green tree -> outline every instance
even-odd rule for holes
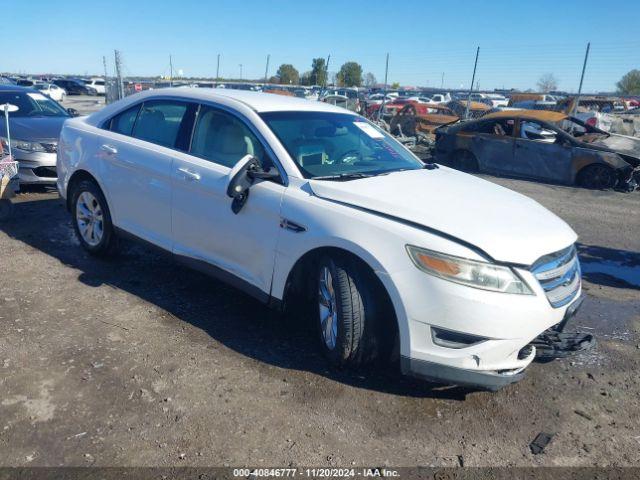
[[[282,64],[278,69],[276,74],[279,78],[280,84],[298,84],[300,79],[298,70],[294,68],[292,64]]]
[[[400,87],[400,83],[398,82],[393,82],[391,85],[391,89],[399,89]]]
[[[338,74],[338,81],[341,86],[349,87],[360,86],[362,83],[362,67],[358,63],[354,62],[347,62],[343,64]]]
[[[303,73],[300,77],[300,85],[308,86],[313,84],[312,80],[311,82],[312,71],[308,71]]]
[[[326,62],[324,58],[314,58],[312,61],[312,68],[310,78],[311,85],[325,85],[327,79]]]
[[[634,69],[625,74],[617,83],[618,93],[624,95],[640,95],[640,70]]]

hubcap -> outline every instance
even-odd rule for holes
[[[319,299],[319,314],[321,330],[324,341],[328,349],[332,350],[336,347],[337,331],[337,312],[336,299],[332,276],[329,268],[323,267],[320,272],[318,297]]]
[[[99,244],[102,239],[104,231],[104,223],[103,212],[97,199],[89,192],[85,191],[78,197],[76,207],[76,218],[78,229],[84,241],[91,246],[95,246]]]

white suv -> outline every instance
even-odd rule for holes
[[[530,199],[483,180],[442,166],[423,164],[398,142],[362,117],[322,102],[237,90],[166,89],[133,95],[89,116],[65,122],[58,151],[58,188],[72,213],[74,226],[82,244],[91,254],[109,254],[118,235],[135,236],[173,253],[177,259],[228,281],[268,304],[278,307],[297,305],[315,318],[319,346],[334,366],[357,366],[386,356],[398,346],[403,373],[439,381],[495,389],[518,380],[536,353],[530,342],[538,335],[574,313],[580,302],[581,278],[575,247],[576,235],[566,223]]]

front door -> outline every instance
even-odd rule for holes
[[[213,107],[202,105],[197,117],[189,154],[181,154],[174,157],[173,174],[173,198],[172,207],[173,251],[177,255],[208,264],[233,276],[227,280],[241,279],[244,284],[265,294],[270,293],[275,254],[280,227],[280,207],[285,188],[282,184],[274,181],[258,181],[251,187],[248,200],[243,209],[236,216],[231,209],[231,200],[226,194],[230,171],[235,164],[247,154],[255,155],[264,164],[269,162],[261,143],[242,120],[227,112]]]
[[[536,122],[521,120],[519,127],[519,134],[516,140],[514,166],[517,170],[514,173],[520,176],[565,183],[572,183],[572,146],[563,143],[557,132],[542,124]]]

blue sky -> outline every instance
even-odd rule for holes
[[[217,54],[221,54],[221,76],[238,78],[242,64],[243,78],[263,78],[267,53],[271,55],[270,75],[283,63],[291,63],[301,72],[310,69],[312,57],[331,55],[330,71],[336,71],[342,63],[351,60],[361,63],[365,72],[371,71],[379,81],[383,81],[385,53],[390,53],[389,83],[397,81],[404,85],[441,86],[444,72],[444,87],[469,88],[476,46],[481,46],[477,77],[480,89],[511,87],[523,89],[533,87],[543,73],[554,73],[562,90],[576,91],[587,41],[592,44],[584,91],[612,90],[621,76],[632,68],[640,68],[640,37],[635,26],[640,15],[640,1],[565,0],[526,2],[515,0],[470,1],[464,0],[435,1],[329,0],[318,1],[270,0],[166,1],[131,0],[87,1],[1,0],[4,28],[0,33],[9,54],[1,56],[0,72],[101,74],[103,54],[107,56],[109,72],[113,71],[113,49],[121,49],[126,75],[169,75],[169,53],[173,56],[174,70],[182,70],[186,76],[215,76]]]

